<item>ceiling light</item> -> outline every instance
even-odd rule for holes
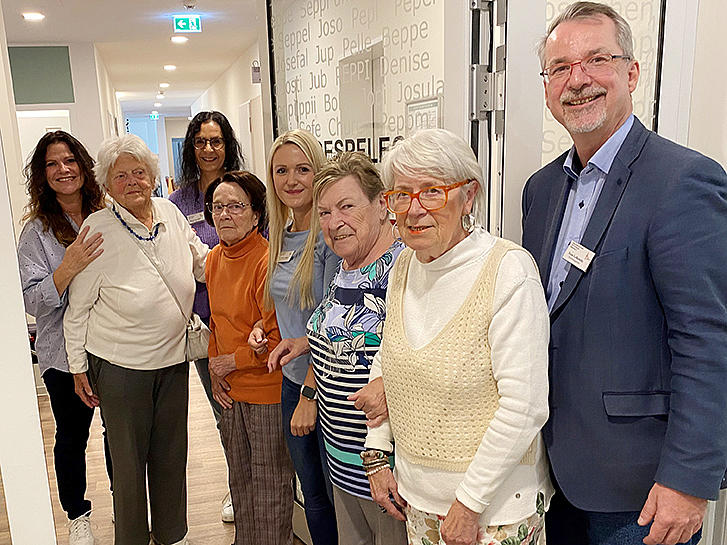
[[[152,109],[151,114],[158,114],[158,111],[157,110],[153,110]]]
[[[183,44],[187,42],[188,38],[185,36],[171,36],[171,41],[176,44]]]
[[[23,18],[27,21],[34,21],[32,22],[42,21],[45,17],[45,15],[41,13],[37,12],[27,12],[22,14]]]
[[[161,107],[162,105],[162,103],[158,102],[153,103],[154,107]]]
[[[176,65],[172,65],[170,64],[168,65],[164,65],[164,67],[163,67],[165,71],[173,71],[177,69]]]
[[[165,95],[161,92],[157,94],[156,97],[157,100],[160,100],[165,98]]]
[[[161,88],[167,88],[171,85],[169,83],[163,82],[159,84],[160,89]]]

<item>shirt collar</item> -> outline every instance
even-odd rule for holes
[[[614,160],[633,124],[635,115],[631,114],[623,124],[619,128],[596,152],[591,158],[585,168],[589,165],[596,168],[604,174],[608,174]],[[574,167],[573,164],[576,159],[575,155],[576,151],[574,145],[569,151],[564,163],[563,168],[566,174],[574,180],[578,179],[579,174]]]

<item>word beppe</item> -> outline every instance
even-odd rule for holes
[[[329,157],[344,151],[357,151],[365,153],[374,163],[378,163],[381,159],[386,151],[397,142],[405,137],[399,135],[394,137],[384,136],[377,137],[375,143],[376,145],[372,147],[372,138],[368,137],[325,140],[321,142],[325,155]]]

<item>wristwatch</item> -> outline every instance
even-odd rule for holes
[[[300,395],[312,401],[317,399],[317,390],[308,386],[304,384],[301,388]]]

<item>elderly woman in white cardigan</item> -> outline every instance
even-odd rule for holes
[[[381,348],[374,360],[370,380],[383,375],[390,420],[369,431],[362,456],[374,499],[395,518],[406,519],[409,544],[445,543],[449,545],[535,544],[544,527],[543,514],[553,493],[540,431],[548,416],[547,354],[549,319],[537,268],[529,253],[515,244],[494,236],[479,226],[486,202],[481,170],[469,146],[462,139],[444,130],[434,129],[420,132],[398,143],[385,157],[382,166],[388,209],[395,215],[397,228],[407,246],[393,267],[387,298],[387,315]],[[391,455],[395,443],[395,470]]]
[[[200,241],[181,212],[169,200],[151,197],[159,173],[158,160],[138,136],[124,135],[103,142],[95,168],[96,178],[112,199],[108,207],[90,215],[81,226],[104,234],[104,252],[73,279],[69,289],[69,306],[63,321],[69,365],[79,397],[89,406],[100,405],[104,417],[114,472],[115,545],[148,545],[150,535],[147,518],[147,481],[154,543],[161,545],[186,545],[186,471],[187,449],[188,364],[185,360],[185,325],[192,311],[196,279],[203,282],[208,247]]]

